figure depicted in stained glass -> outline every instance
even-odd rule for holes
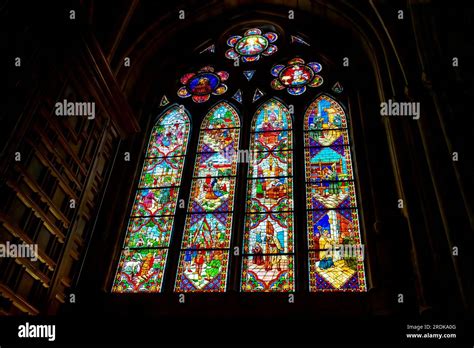
[[[228,177],[211,177],[209,173],[205,179],[195,179],[193,182],[192,189],[191,212],[216,211],[227,211],[232,210],[233,194],[234,192],[233,187],[235,184],[235,179]]]
[[[116,276],[113,291],[118,292],[155,292],[160,291],[162,277],[166,260],[167,250],[163,249],[154,250],[150,249],[138,249],[140,250],[126,251],[123,254],[119,266],[120,271]]]
[[[161,292],[163,273],[165,268],[169,244],[173,228],[175,210],[190,128],[189,117],[185,109],[172,105],[158,120],[151,133],[143,166],[140,181],[132,211],[124,244],[112,291],[117,292]]]
[[[294,58],[289,61],[287,66],[285,66],[280,64],[272,66],[271,73],[275,78],[271,83],[272,88],[276,90],[282,90],[286,88],[287,92],[292,95],[298,95],[302,94],[306,91],[306,87],[320,87],[323,83],[323,78],[318,74],[322,69],[321,64],[314,62],[306,63],[302,58]]]
[[[198,71],[197,73],[187,73],[181,77],[180,82],[184,85],[177,92],[178,96],[182,98],[192,97],[192,100],[197,103],[202,103],[208,101],[211,94],[216,95],[222,95],[227,91],[227,87],[223,82],[229,78],[229,74],[224,71],[215,72],[213,66],[206,66]]]
[[[341,105],[328,96],[322,95],[311,104],[305,114],[305,155],[306,161],[308,241],[309,252],[310,286],[310,291],[365,291],[365,279],[362,248],[359,230],[357,202],[355,191],[349,137],[346,116]],[[352,253],[345,253],[348,249]]]
[[[196,245],[195,247],[185,251],[184,260],[180,260],[180,265],[178,270],[179,274],[177,280],[177,284],[179,291],[199,291],[204,292],[223,291],[222,286],[226,279],[228,252],[223,250],[205,250]]]
[[[171,123],[159,124],[153,128],[149,143],[147,154],[147,158],[158,157],[183,156],[183,144],[186,145],[187,141],[187,136],[189,133],[189,123],[181,122],[180,118],[176,117],[174,118],[164,120]],[[179,109],[171,109],[174,110],[181,110]]]
[[[246,31],[243,36],[235,35],[230,37],[227,41],[227,45],[231,47],[230,49],[226,51],[225,56],[229,59],[241,59],[242,62],[251,62],[259,60],[261,56],[269,56],[277,52],[278,48],[273,43],[278,39],[278,35],[273,32],[262,33],[261,29],[254,28]]]
[[[175,291],[184,292],[220,292],[225,291],[227,278],[228,258],[231,234],[236,170],[237,165],[233,150],[238,148],[240,127],[240,119],[234,108],[226,102],[221,102],[212,108],[203,120],[200,133],[193,180],[182,244],[182,249],[175,287]]]

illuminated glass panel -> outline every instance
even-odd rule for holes
[[[295,284],[294,267],[294,241],[293,218],[292,137],[292,118],[287,108],[279,100],[271,99],[257,109],[252,122],[250,139],[250,151],[251,157],[248,173],[246,211],[243,247],[244,251],[241,280],[241,290],[245,292],[287,292],[294,291]]]
[[[229,103],[221,102],[212,108],[203,120],[201,127],[192,184],[185,225],[175,286],[175,292],[224,292],[226,289],[229,253],[232,225],[235,184],[237,167],[236,154],[239,144],[240,120],[236,111]]]
[[[359,223],[359,217],[352,164],[350,142],[346,115],[341,105],[331,98],[325,95],[321,95],[307,109],[304,122],[305,142],[305,154],[307,221],[307,231],[309,254],[309,291],[366,291],[363,257],[363,248],[361,241]]]
[[[234,60],[240,58],[242,62],[253,62],[259,60],[263,56],[270,56],[277,52],[278,48],[277,46],[273,44],[278,39],[278,35],[273,32],[264,32],[257,28],[253,28],[246,31],[243,36],[238,35],[234,35],[228,38],[227,45],[231,48],[226,51],[225,56],[229,59]],[[251,77],[247,79],[250,80]]]
[[[173,230],[174,216],[190,130],[189,114],[183,109],[173,105],[158,120],[151,133],[136,195],[128,225],[127,232],[112,290],[119,293],[130,292],[161,292],[162,283],[171,235]]]

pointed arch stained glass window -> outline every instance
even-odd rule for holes
[[[322,94],[307,109],[304,120],[306,181],[307,189],[307,223],[309,255],[310,285],[310,291],[365,291],[365,278],[359,227],[359,216],[356,197],[347,119],[344,111],[340,104],[328,96]]]
[[[184,109],[172,105],[159,119],[155,125],[150,136],[141,176],[128,225],[127,234],[125,240],[112,290],[114,292],[159,292],[161,289],[170,240],[173,229],[174,217],[190,130],[189,114]]]
[[[226,102],[221,102],[212,108],[203,120],[201,127],[194,172],[181,249],[177,276],[175,286],[175,292],[223,292],[226,288],[232,221],[237,165],[235,154],[239,146],[240,120],[236,110]]]
[[[243,245],[244,250],[241,281],[241,290],[251,292],[283,292],[294,291],[294,247],[293,225],[292,136],[292,118],[286,106],[276,99],[270,99],[258,108],[254,116],[251,127],[250,153],[252,157],[249,166],[247,182],[247,195],[245,225]]]

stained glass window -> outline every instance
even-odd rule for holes
[[[240,119],[235,109],[226,102],[221,102],[211,109],[202,122],[190,195],[175,287],[176,292],[222,292],[226,289],[233,211],[234,195],[237,167],[235,155],[239,145]]]
[[[240,58],[242,62],[253,62],[259,60],[261,56],[270,56],[277,52],[278,48],[274,43],[278,40],[278,35],[273,32],[269,32],[263,33],[259,28],[254,28],[246,31],[243,36],[237,35],[231,36],[227,41],[227,45],[231,48],[226,51],[225,56],[229,59],[236,59]]]
[[[306,64],[304,60],[300,58],[294,58],[289,61],[287,66],[280,64],[274,65],[271,70],[271,74],[276,78],[271,81],[272,88],[276,90],[281,90],[286,89],[290,95],[302,95],[307,89],[307,87],[320,87],[323,83],[323,77],[317,74],[322,70],[322,64],[315,62],[311,62]]]
[[[210,99],[211,94],[219,96],[225,93],[228,89],[227,85],[222,82],[226,81],[229,77],[229,74],[225,71],[220,71],[216,72],[213,66],[205,66],[196,73],[187,73],[181,77],[180,82],[184,85],[178,89],[177,94],[180,98],[186,98],[191,97],[192,100],[197,103],[204,103]]]
[[[140,179],[128,225],[127,234],[125,240],[112,290],[114,292],[161,292],[162,283],[173,225],[175,211],[190,130],[189,116],[185,109],[177,106],[173,106],[163,113],[153,128],[150,136]]]
[[[292,118],[287,108],[279,100],[271,99],[258,108],[254,116],[251,127],[250,148],[251,160],[249,164],[247,183],[247,195],[245,225],[244,230],[241,290],[247,292],[285,292],[294,291],[294,238],[293,224],[292,131]]]
[[[359,216],[356,197],[347,119],[344,111],[340,104],[328,96],[322,94],[308,108],[305,114],[304,124],[305,144],[305,158],[307,210],[307,222],[309,257],[310,291],[365,291],[365,279],[362,248],[359,227]]]

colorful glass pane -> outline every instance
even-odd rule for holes
[[[214,95],[220,95],[226,92],[228,88],[223,82],[229,78],[229,74],[224,71],[215,72],[213,66],[205,66],[196,73],[190,73],[184,74],[179,81],[185,86],[182,86],[178,89],[177,94],[180,98],[185,98],[192,97],[192,100],[197,103],[203,103],[210,99],[211,94]]]
[[[260,177],[262,178],[252,179],[248,181],[247,206],[248,212],[257,212],[266,211],[270,212],[275,211],[286,211],[291,210],[293,206],[293,202],[292,198],[293,194],[292,188],[293,186],[292,179],[287,177],[271,178]]]
[[[174,187],[169,188],[153,189],[138,189],[135,201],[133,206],[131,216],[137,216],[171,215],[174,214],[178,189]]]
[[[311,131],[305,132],[305,142],[308,146],[313,147],[326,146],[337,145],[335,146],[348,145],[349,142],[347,130],[321,130],[319,131]]]
[[[181,253],[175,287],[176,292],[225,292],[228,267],[228,259],[230,244],[237,163],[235,155],[239,145],[240,125],[240,119],[235,109],[226,102],[221,102],[212,108],[205,117],[201,126],[194,172],[183,237]]]
[[[207,116],[203,121],[200,129],[206,129],[229,128],[239,128],[240,124],[239,117],[236,110],[227,103],[219,103],[212,108],[209,112]]]
[[[250,81],[254,75],[256,71],[254,70],[246,70],[248,71],[243,71],[243,73],[247,80]]]
[[[241,281],[241,290],[251,292],[281,292],[294,291],[293,204],[292,151],[287,150],[292,148],[292,120],[289,111],[282,103],[275,99],[271,99],[263,104],[255,113],[252,125],[250,151],[253,156],[249,164],[247,189],[246,215],[243,246],[244,250]]]
[[[309,252],[310,291],[349,291],[356,292],[365,291],[365,278],[363,258],[362,255],[358,255],[360,249],[355,249],[354,256],[343,256],[347,254],[344,250],[340,249],[335,252],[331,252],[332,262],[328,263],[327,250],[322,250]]]
[[[307,184],[307,209],[320,209],[343,208],[348,208],[355,207],[356,201],[354,183],[351,181],[322,181],[315,183]]]
[[[291,117],[289,112],[287,108],[279,101],[275,99],[271,99],[266,102],[257,110],[252,123],[252,132],[269,131],[282,130],[286,130],[291,129]]]
[[[249,178],[266,177],[280,177],[283,175],[292,175],[292,169],[291,165],[292,153],[291,151],[281,151],[277,151],[265,152],[254,152],[251,161],[249,168],[248,174]]]
[[[202,73],[193,77],[188,81],[187,85],[188,89],[192,94],[199,95],[206,95],[212,93],[213,91],[218,85],[220,81],[219,77],[217,75],[210,73]]]
[[[229,252],[221,249],[210,250],[198,249],[190,247],[181,252],[175,289],[181,292],[224,292],[226,288]]]
[[[302,95],[307,89],[307,87],[318,87],[323,84],[323,78],[319,75],[315,75],[322,70],[321,64],[314,62],[306,63],[302,58],[294,58],[289,61],[287,66],[279,64],[273,66],[270,71],[272,75],[276,78],[271,81],[271,87],[276,90],[282,90],[286,88],[288,93],[291,95]]]
[[[189,211],[193,212],[232,211],[233,206],[233,202],[235,182],[235,178],[231,177],[211,177],[210,175],[206,178],[198,179],[194,179],[192,185],[190,207]]]
[[[312,182],[326,180],[349,180],[353,179],[352,163],[349,146],[332,146],[328,147],[313,147],[305,149],[306,161],[306,170],[307,180]]]
[[[131,218],[129,222],[128,233],[125,241],[125,245],[130,248],[155,247],[167,247],[169,244],[173,222],[173,216],[152,216],[154,217],[138,218]]]
[[[132,250],[123,250],[112,290],[119,293],[130,292],[160,292],[162,282],[163,274],[165,267],[168,249],[136,249]]]
[[[218,152],[220,153],[215,152],[213,153],[201,153],[197,154],[196,163],[196,171],[198,171],[198,174],[204,177],[213,176],[211,177],[220,176],[228,176],[236,174],[236,162],[234,161],[232,156],[228,156],[224,153]]]
[[[257,132],[253,134],[252,140],[254,147],[254,151],[270,151],[285,150],[292,149],[292,135],[291,131],[277,130],[273,131],[269,131]],[[276,125],[271,125],[272,127]]]
[[[344,111],[340,105],[331,98],[325,95],[322,95],[315,100],[306,111],[306,120],[304,124],[305,130],[318,130],[335,129],[348,128]]]
[[[234,140],[238,129],[235,128],[231,129],[217,129],[205,130],[201,132],[202,136],[200,140],[198,148],[198,152],[226,152],[235,151],[235,146],[236,144]]]
[[[175,186],[180,184],[182,167],[185,158],[181,156],[179,157],[162,157],[145,159],[139,185],[139,188],[148,187],[154,187],[152,188],[171,186]]]
[[[153,128],[150,136],[139,184],[131,214],[120,260],[112,290],[114,292],[161,292],[163,274],[174,222],[174,215],[190,130],[189,116],[184,108],[172,105],[159,119]]]
[[[269,43],[267,38],[263,36],[259,35],[250,35],[244,37],[237,42],[235,46],[235,50],[240,54],[246,56],[252,56],[257,55],[263,52],[267,48]]]
[[[157,124],[152,130],[148,145],[146,156],[147,158],[152,157],[164,157],[179,156],[183,155],[187,145],[190,123],[183,121],[183,117],[179,115],[186,113],[181,112],[181,109],[175,107],[167,111],[162,123]]]
[[[229,59],[236,59],[241,58],[242,62],[251,62],[259,60],[261,55],[269,56],[275,53],[279,48],[273,44],[278,38],[278,34],[272,32],[262,33],[262,30],[255,28],[246,31],[243,36],[234,35],[228,38],[227,43],[231,48],[226,51],[225,56]]]
[[[224,249],[229,248],[230,238],[231,233],[230,233],[232,221],[232,213],[222,213],[212,212],[214,213],[198,214],[187,214],[185,233],[183,239],[183,248],[195,247],[196,249],[200,249],[204,248],[209,249]]]
[[[359,221],[351,154],[350,141],[345,112],[339,103],[325,95],[321,95],[308,108],[305,115],[304,127],[305,131],[305,157],[307,190],[307,233],[309,253],[309,263],[310,291],[365,291],[365,280],[363,258],[363,246],[360,239]]]
[[[283,69],[279,74],[279,78],[283,85],[288,87],[289,86],[293,87],[307,84],[313,77],[314,73],[310,68],[304,65],[300,64],[293,64],[295,65],[290,65]]]
[[[261,90],[257,88],[254,93],[254,95],[252,101],[253,102],[254,102],[258,100],[262,97],[264,96],[264,92],[261,91]]]
[[[215,152],[213,153],[198,153],[196,161],[196,171],[198,171],[198,174],[204,177],[213,176],[211,177],[220,176],[236,176],[236,162],[233,155],[222,152]]]
[[[244,254],[253,254],[262,252],[263,254],[284,253],[293,253],[293,237],[292,212],[277,212],[267,213],[252,213],[247,215],[245,224],[246,224],[244,240]]]
[[[232,97],[233,99],[239,103],[242,103],[243,99],[242,101],[242,93],[240,89],[238,90],[237,90],[235,94]]]
[[[293,292],[295,288],[294,263],[294,259],[293,255],[268,254],[264,255],[259,252],[243,257],[242,270],[242,291],[247,292]]]

